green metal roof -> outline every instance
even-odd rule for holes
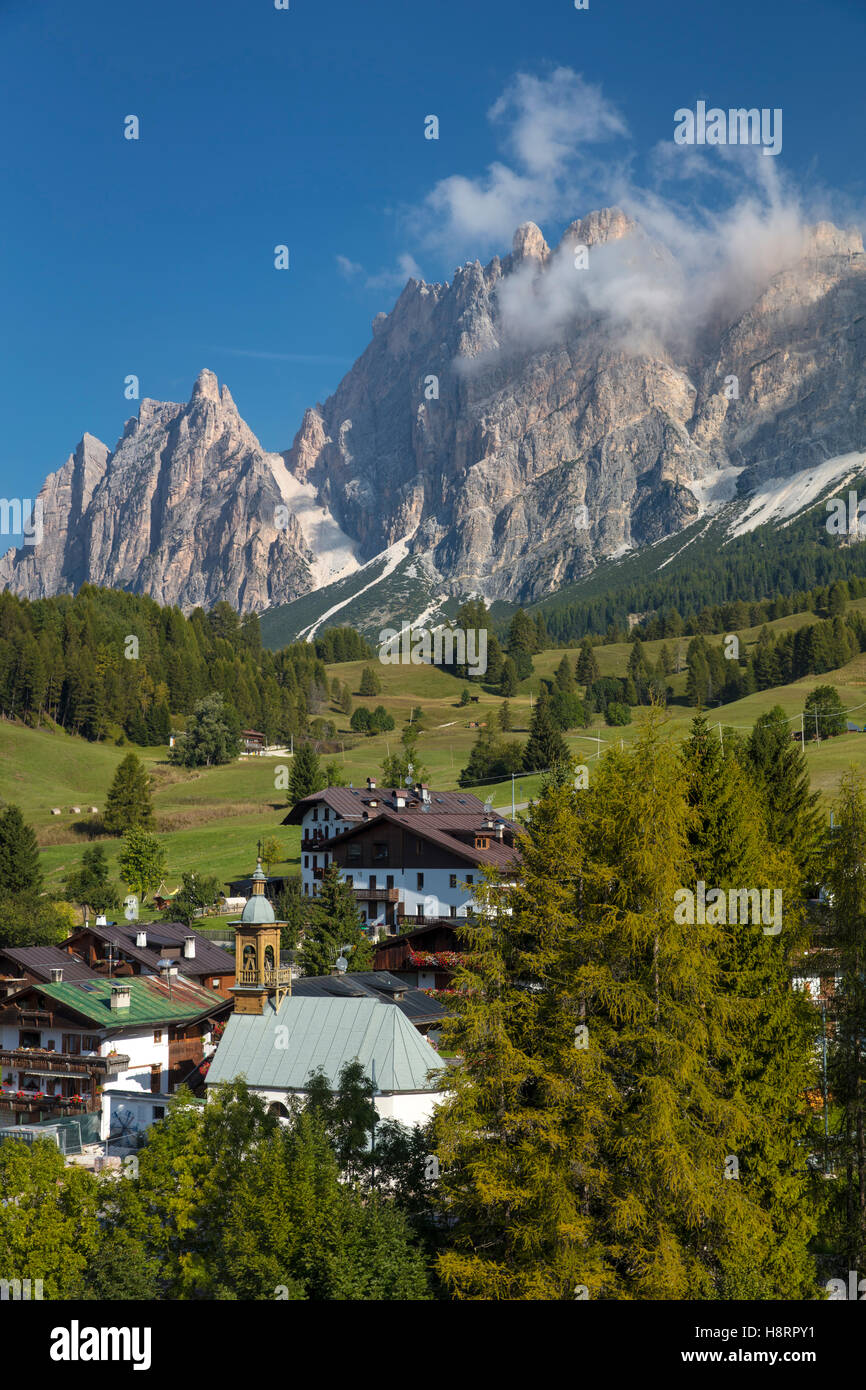
[[[448,1066],[394,1004],[370,998],[288,997],[284,998],[277,1013],[269,1001],[263,1015],[231,1015],[207,1074],[207,1086],[243,1075],[251,1086],[265,1089],[303,1091],[312,1071],[321,1066],[332,1085],[336,1083],[343,1064],[358,1059],[372,1080],[374,1069],[377,1091],[387,1093],[437,1090],[437,1078]]]
[[[122,1028],[135,1025],[179,1022],[192,1019],[217,1006],[225,1006],[225,998],[178,975],[172,978],[170,1000],[167,983],[160,978],[138,976],[112,980],[96,978],[89,981],[67,982],[34,986],[39,993],[69,1007],[103,1028]],[[130,1001],[128,1008],[112,1009],[110,1003],[112,984],[129,987]]]
[[[275,919],[274,909],[268,899],[263,894],[253,894],[247,901],[242,911],[241,920],[243,924],[266,924],[274,923]]]

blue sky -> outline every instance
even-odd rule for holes
[[[783,153],[764,162],[787,193],[845,221],[859,221],[864,199],[862,59],[866,46],[866,4],[805,0],[743,0],[684,6],[680,0],[595,0],[582,12],[569,0],[439,0],[436,4],[407,0],[293,0],[287,12],[264,0],[155,0],[135,7],[112,0],[0,0],[2,171],[0,405],[3,419],[0,496],[34,496],[46,473],[58,467],[86,429],[112,446],[136,405],[124,398],[124,377],[136,373],[144,397],[185,400],[201,367],[216,370],[266,449],[288,448],[306,405],[325,398],[369,340],[372,316],[391,307],[408,270],[443,281],[462,260],[508,251],[513,225],[530,215],[554,241],[568,223],[627,187],[676,199],[680,230],[749,192],[722,175],[664,179],[676,110],[704,98],[711,104],[784,109]],[[273,247],[289,245],[291,269],[275,271]],[[140,118],[140,140],[122,138],[127,114]],[[439,116],[439,141],[424,140],[424,117]]]

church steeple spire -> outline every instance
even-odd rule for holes
[[[263,1014],[267,999],[274,997],[275,1010],[279,1009],[283,997],[291,991],[291,969],[280,964],[281,927],[287,924],[275,919],[274,910],[266,894],[267,879],[259,857],[251,882],[251,891],[240,920],[230,924],[235,927],[236,981],[232,988],[236,1001],[235,1012]]]

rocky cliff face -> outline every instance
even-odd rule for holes
[[[660,335],[635,315],[615,321],[603,286],[642,274],[650,290],[672,272],[671,258],[616,208],[574,222],[553,250],[531,222],[518,229],[509,256],[460,266],[449,285],[409,281],[390,314],[377,314],[368,347],[326,403],[307,410],[291,448],[281,456],[266,455],[211,372],[202,372],[187,406],[144,401],[113,453],[89,435],[43,489],[43,544],[0,559],[0,582],[29,597],[75,589],[84,581],[130,588],[188,608],[226,599],[244,612],[295,599],[407,537],[410,551],[424,555],[452,592],[530,602],[588,573],[603,559],[677,532],[725,489],[742,491],[866,445],[866,259],[859,236],[822,223],[805,237],[800,251],[735,314],[723,301],[690,336]],[[577,269],[581,246],[588,248],[589,269]]]
[[[670,535],[696,516],[718,470],[740,473],[740,488],[866,444],[864,357],[866,338],[866,259],[859,236],[822,224],[806,239],[798,261],[771,281],[749,309],[732,323],[722,316],[678,361],[650,335],[615,331],[589,298],[582,313],[556,315],[563,270],[578,244],[588,248],[589,262],[619,241],[620,271],[628,272],[631,256],[665,269],[665,252],[651,246],[624,214],[616,209],[594,213],[569,227],[553,253],[534,223],[518,228],[509,257],[460,267],[449,286],[409,281],[391,314],[374,320],[372,342],[329,400],[307,413],[287,457],[288,468],[314,484],[366,557],[408,534],[455,590],[480,589],[488,598],[537,599],[589,572],[601,559]],[[520,340],[520,302],[533,332]],[[540,319],[547,342],[533,340]]]
[[[30,597],[74,591],[84,582],[148,593],[160,603],[208,607],[222,598],[243,611],[265,608],[276,598],[296,597],[312,589],[314,558],[297,518],[287,507],[273,470],[280,457],[266,454],[239,415],[226,385],[220,390],[213,372],[201,371],[188,405],[142,400],[137,418],[130,419],[113,453],[88,434],[61,470],[49,477],[42,490],[43,542],[0,559],[0,583]]]

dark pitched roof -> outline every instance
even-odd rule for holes
[[[282,824],[299,824],[308,811],[317,804],[328,805],[339,819],[359,820],[365,811],[378,811],[388,807],[397,793],[406,798],[406,808],[399,814],[422,814],[422,799],[411,788],[359,788],[333,787],[311,795],[296,802]],[[430,814],[452,812],[478,816],[484,813],[484,804],[470,792],[430,790],[428,804],[432,809]],[[371,801],[378,804],[374,807],[370,806]]]
[[[77,929],[68,940],[73,940],[85,930],[92,933],[107,944],[114,942],[127,956],[156,971],[165,951],[151,949],[150,945],[144,948],[136,946],[135,939],[138,930],[145,930],[149,942],[153,939],[158,947],[182,946],[185,936],[195,937],[196,956],[188,959],[182,955],[173,960],[181,974],[198,976],[233,973],[235,964],[233,955],[201,935],[178,923],[124,923],[97,926],[92,923]]]
[[[7,947],[0,950],[0,968],[5,959],[40,980],[50,981],[52,968],[62,967],[64,981],[96,978],[89,966],[77,956],[57,947],[33,946],[29,947]]]
[[[436,1000],[421,990],[411,987],[388,971],[371,971],[316,977],[304,977],[293,982],[292,993],[300,997],[372,997],[394,1003],[415,1026],[439,1023],[447,1016],[447,1010]]]
[[[496,868],[505,868],[519,864],[521,853],[514,847],[498,841],[492,833],[488,849],[478,848],[449,832],[482,829],[477,815],[458,816],[453,813],[440,815],[432,813],[426,816],[412,817],[411,834],[435,844],[475,865],[489,865]],[[366,821],[360,822],[322,843],[328,850],[335,844],[348,840],[384,820],[405,827],[406,823],[404,813],[390,810],[386,808]],[[498,818],[516,834],[520,828],[516,823]]]

